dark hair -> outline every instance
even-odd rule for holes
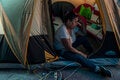
[[[68,19],[69,20],[72,21],[74,18],[79,17],[72,11],[70,12],[69,12],[65,15],[64,19],[64,23],[66,23]]]

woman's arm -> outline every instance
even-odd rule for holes
[[[87,58],[87,55],[82,52],[78,50],[73,47],[72,48],[72,44],[70,40],[71,39],[62,38],[61,40],[66,49],[74,53],[76,53],[80,54],[85,57]]]

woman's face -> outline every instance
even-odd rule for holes
[[[78,25],[78,17],[74,18],[71,22],[69,19],[68,23],[69,27],[70,28],[72,29]]]

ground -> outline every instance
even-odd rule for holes
[[[120,67],[119,65],[117,66],[109,66],[105,67],[107,68],[112,72],[112,76],[111,78],[107,77],[104,77],[98,74],[92,72],[86,69],[76,67],[74,68],[67,68],[67,67],[63,69],[57,71],[57,73],[54,72],[56,71],[51,70],[53,71],[48,71],[41,69],[37,69],[33,71],[35,72],[31,73],[27,70],[21,69],[1,69],[0,72],[0,80],[120,80]],[[60,79],[55,79],[55,76],[56,74],[60,76],[56,77]],[[61,77],[62,79],[59,78]]]

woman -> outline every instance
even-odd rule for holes
[[[54,47],[57,52],[58,55],[64,58],[69,60],[78,62],[79,63],[84,67],[86,67],[97,73],[101,73],[104,77],[105,76],[111,77],[111,75],[110,71],[106,70],[104,67],[98,66],[93,63],[87,59],[87,55],[84,53],[80,51],[75,48],[76,47],[79,45],[79,42],[82,43],[80,42],[85,43],[86,43],[85,41],[87,40],[85,39],[79,39],[79,40],[78,42],[78,38],[77,40],[76,37],[74,29],[79,23],[78,20],[78,16],[73,13],[74,12],[70,12],[67,14],[66,15],[64,19],[64,24],[57,30],[55,34]],[[77,45],[76,43],[77,41]]]

